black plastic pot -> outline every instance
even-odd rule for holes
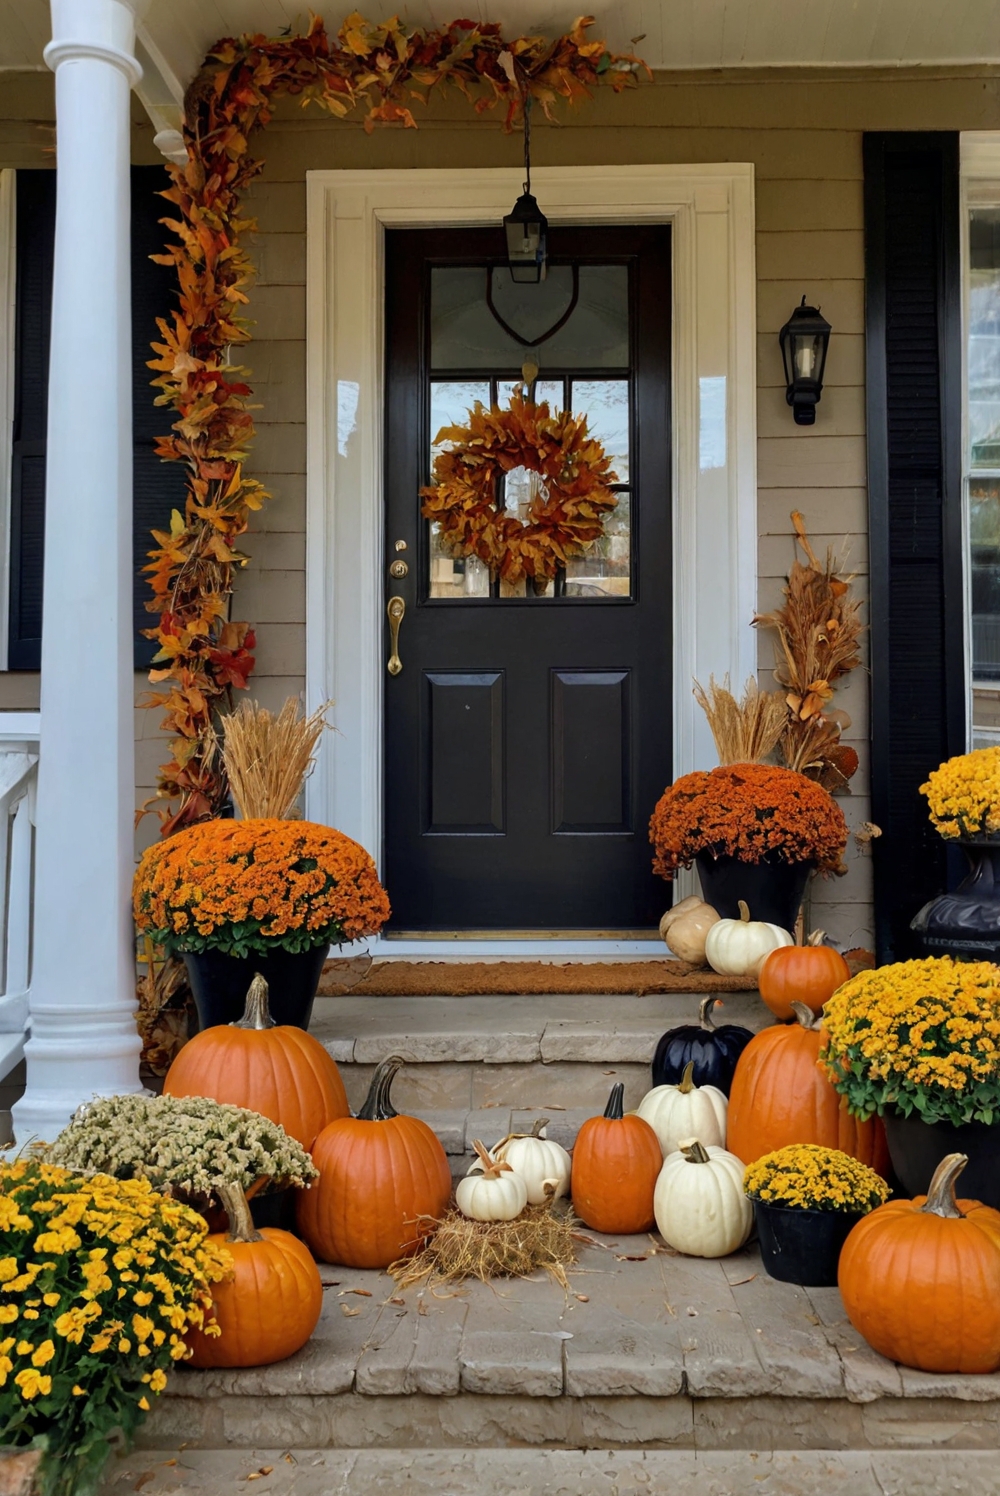
[[[763,1267],[772,1278],[805,1286],[836,1286],[840,1252],[851,1230],[865,1214],[786,1207],[756,1200],[753,1204]]]
[[[1000,1210],[1000,1128],[997,1124],[973,1123],[956,1126],[946,1123],[929,1124],[914,1116],[906,1117],[887,1111],[883,1118],[891,1162],[901,1184],[909,1196],[926,1195],[933,1172],[943,1157],[956,1151],[966,1154],[969,1160],[959,1179],[958,1190],[962,1198],[975,1200]]]
[[[278,949],[267,955],[254,954],[241,958],[214,951],[185,954],[184,959],[198,1015],[198,1029],[234,1022],[242,1016],[248,990],[254,975],[259,972],[267,982],[269,1008],[275,1023],[308,1028],[317,987],[329,948],[325,943],[298,954]]]
[[[716,857],[707,851],[697,854],[696,862],[705,900],[722,918],[735,919],[740,918],[739,901],[746,902],[752,920],[775,924],[791,933],[800,908],[807,880],[814,866],[812,862],[787,862],[781,861],[749,863],[728,855]]]

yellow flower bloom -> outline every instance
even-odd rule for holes
[[[150,1405],[146,1397],[142,1396],[138,1401],[139,1408],[146,1412],[150,1411]]]
[[[159,1393],[167,1386],[167,1377],[163,1369],[157,1368],[150,1377],[149,1386],[154,1393]]]
[[[53,1292],[48,1292],[43,1295],[43,1302],[45,1306],[50,1308],[55,1307],[60,1303],[62,1297],[59,1293]]]
[[[35,1351],[32,1356],[32,1365],[39,1368],[44,1366],[54,1358],[55,1354],[55,1347],[52,1339],[46,1339]]]
[[[74,1384],[72,1391],[72,1396],[88,1396],[86,1389],[82,1387],[78,1384]]]
[[[12,1323],[17,1320],[19,1312],[17,1306],[13,1304],[0,1305],[0,1325]]]
[[[27,1401],[33,1400],[37,1395],[46,1395],[51,1391],[52,1381],[50,1376],[40,1374],[36,1369],[26,1369],[16,1375],[14,1379],[15,1385],[19,1387],[22,1397]]]

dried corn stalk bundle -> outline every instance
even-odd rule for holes
[[[720,687],[711,676],[707,693],[697,680],[692,692],[706,716],[716,745],[720,765],[763,762],[778,744],[787,721],[787,712],[782,692],[762,692],[752,676],[746,683],[742,699],[738,702],[729,688],[728,675]]]
[[[224,739],[223,758],[233,799],[243,819],[273,818],[286,819],[294,813],[306,777],[312,766],[317,746],[326,724],[325,715],[332,703],[327,702],[306,717],[300,716],[300,705],[297,697],[290,697],[276,716],[254,701],[245,701],[223,719]]]
[[[822,564],[811,547],[801,514],[796,510],[790,517],[807,563],[795,559],[784,589],[783,607],[754,617],[754,624],[777,632],[775,678],[785,688],[786,720],[779,746],[784,764],[815,779],[831,790],[844,787],[859,766],[856,751],[841,742],[841,734],[851,723],[844,712],[829,709],[836,682],[862,664],[859,646],[864,627],[860,620],[860,601],[851,595],[852,576],[842,573],[830,550]]]
[[[167,955],[146,936],[143,951],[146,973],[138,977],[136,989],[137,1001],[136,1025],[142,1042],[141,1064],[155,1075],[164,1076],[188,1037],[189,1018],[194,1008],[183,959]]]

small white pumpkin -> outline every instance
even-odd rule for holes
[[[493,1161],[481,1141],[476,1140],[473,1145],[478,1158],[469,1174],[459,1182],[456,1191],[456,1204],[461,1213],[471,1219],[484,1222],[511,1220],[517,1217],[527,1204],[527,1187],[523,1178],[512,1170],[508,1163]]]
[[[792,935],[786,930],[774,924],[751,920],[747,903],[739,900],[740,920],[721,919],[710,928],[706,937],[705,952],[708,963],[719,974],[741,977],[756,976],[765,957],[775,948],[794,944]]]
[[[677,1152],[665,1159],[654,1190],[654,1212],[658,1230],[669,1246],[688,1255],[709,1258],[726,1256],[741,1247],[749,1236],[753,1221],[753,1208],[743,1189],[744,1165],[736,1156],[718,1147],[704,1145],[695,1138],[684,1138]]]
[[[689,912],[702,906],[704,901],[696,896],[692,895],[686,897],[677,904],[668,909],[661,918],[659,925],[660,936],[665,939],[670,926],[679,918]]]
[[[662,1085],[647,1091],[636,1111],[653,1129],[657,1136],[664,1157],[678,1150],[681,1138],[698,1136],[713,1146],[723,1147],[725,1143],[728,1100],[722,1091],[710,1085],[699,1087],[694,1085],[692,1077],[694,1065],[693,1060],[686,1065],[680,1082],[675,1085]]]
[[[706,903],[699,903],[696,907],[687,910],[671,923],[664,937],[667,947],[680,959],[696,966],[707,965],[705,950],[707,935],[720,918],[714,908]]]
[[[506,1162],[526,1183],[528,1204],[539,1205],[566,1195],[569,1190],[572,1165],[570,1155],[560,1144],[541,1135],[547,1119],[541,1119],[535,1123],[532,1134],[512,1134],[489,1151],[495,1162]]]

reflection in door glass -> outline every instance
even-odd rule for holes
[[[971,616],[972,716],[974,746],[1000,744],[1000,207],[973,208],[969,225],[968,446],[966,458]]]
[[[571,409],[575,415],[586,415],[590,434],[602,443],[614,469],[616,483],[627,484],[629,480],[629,385],[626,379],[604,380],[573,380],[572,386]]]

